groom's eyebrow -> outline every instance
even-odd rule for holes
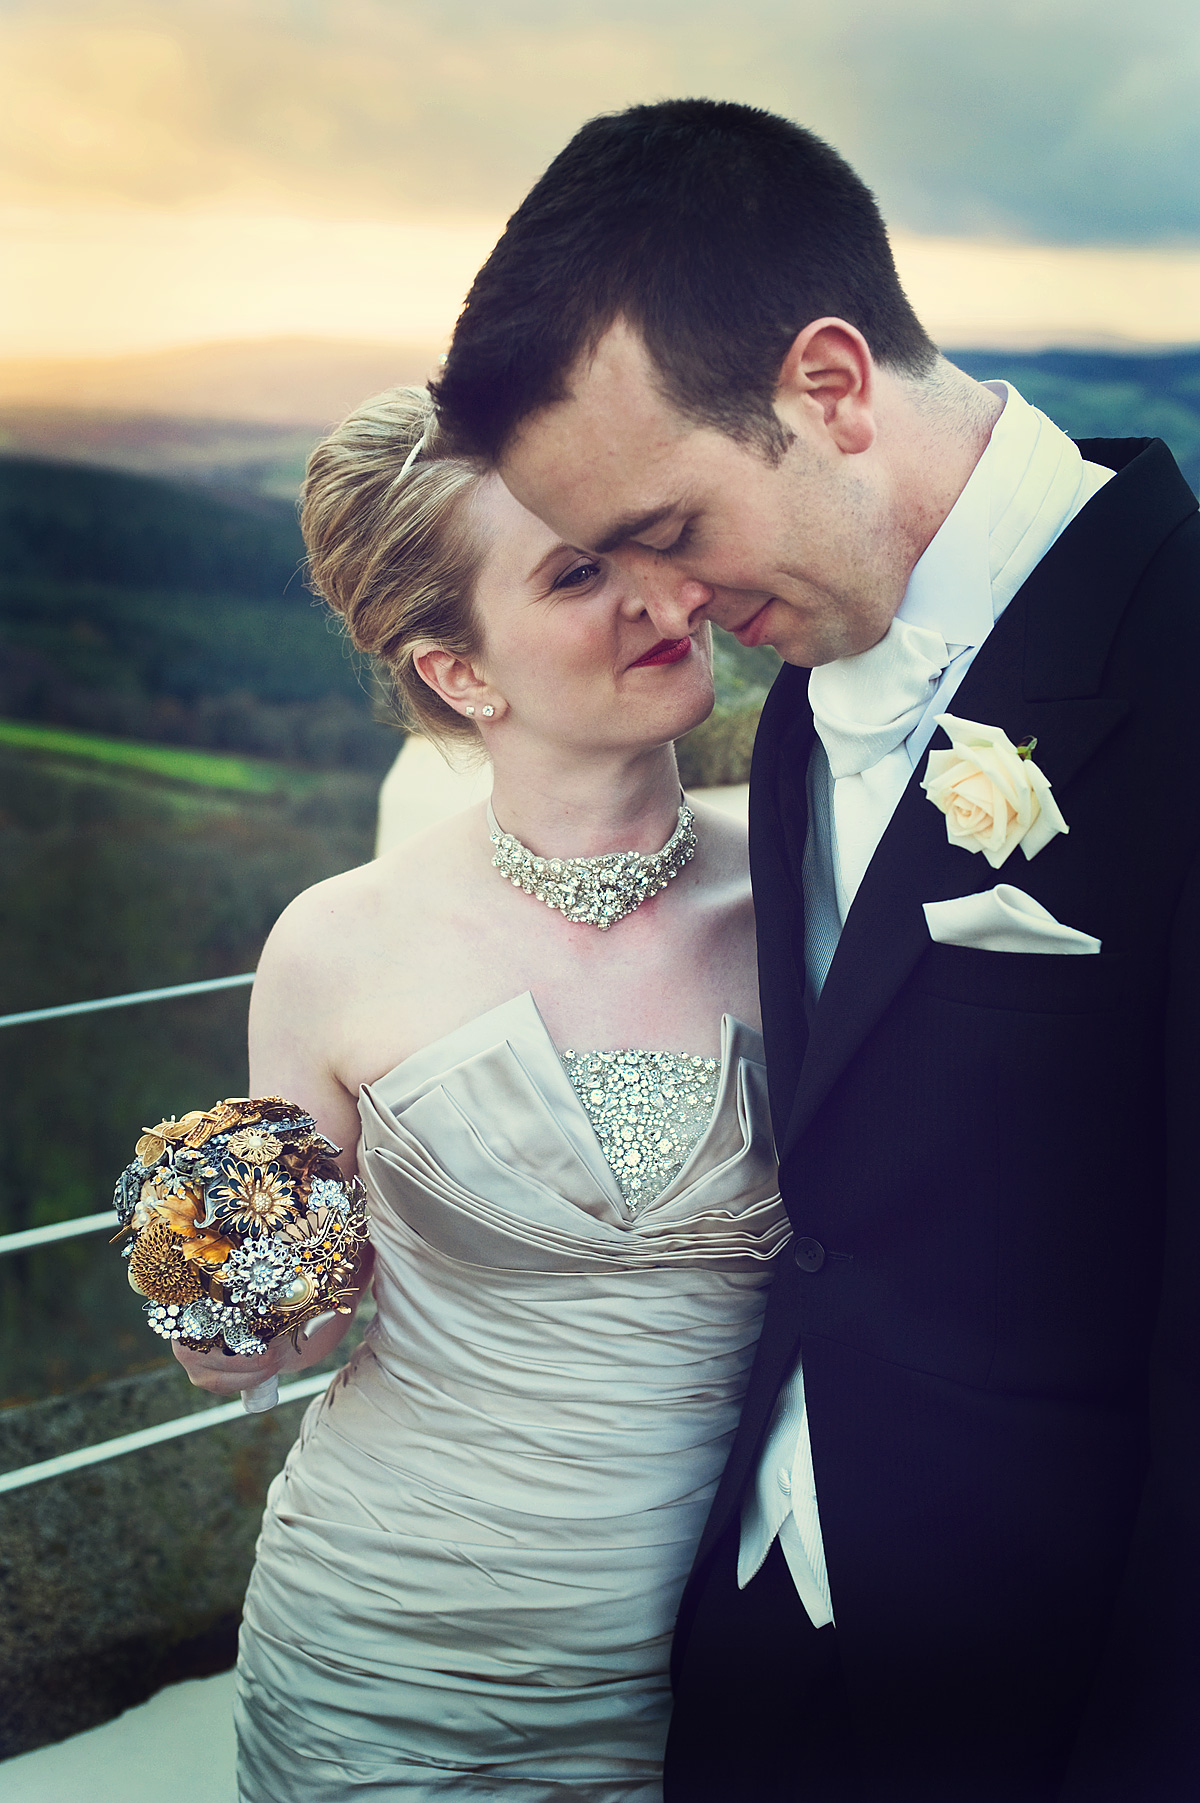
[[[675,511],[674,505],[665,505],[636,516],[631,516],[619,522],[600,540],[592,548],[598,554],[610,552],[656,526]]]

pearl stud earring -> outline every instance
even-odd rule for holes
[[[494,716],[495,710],[494,706],[488,704],[483,707],[482,711],[484,718],[490,718]]]

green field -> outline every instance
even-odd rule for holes
[[[74,730],[0,719],[0,744],[34,754],[123,767],[143,775],[211,789],[240,791],[258,794],[303,793],[311,789],[319,779],[311,772],[302,772],[275,763],[228,754],[143,743]]]

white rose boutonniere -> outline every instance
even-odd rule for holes
[[[982,852],[993,868],[999,868],[1019,845],[1030,860],[1056,835],[1070,831],[1051,793],[1051,785],[1031,757],[1036,739],[1017,747],[1002,730],[945,714],[936,718],[951,739],[951,749],[930,751],[922,785],[930,801],[945,813],[949,842],[972,852]]]

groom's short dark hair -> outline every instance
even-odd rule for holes
[[[777,453],[785,441],[772,407],[780,367],[796,334],[814,319],[830,314],[861,329],[879,363],[911,376],[928,373],[937,354],[900,286],[881,215],[870,191],[844,160],[812,132],[768,112],[732,103],[686,98],[639,106],[589,121],[559,154],[516,212],[471,289],[434,395],[444,424],[463,451],[494,461],[524,419],[568,394],[568,373],[620,317],[640,333],[668,399],[687,417]]]

